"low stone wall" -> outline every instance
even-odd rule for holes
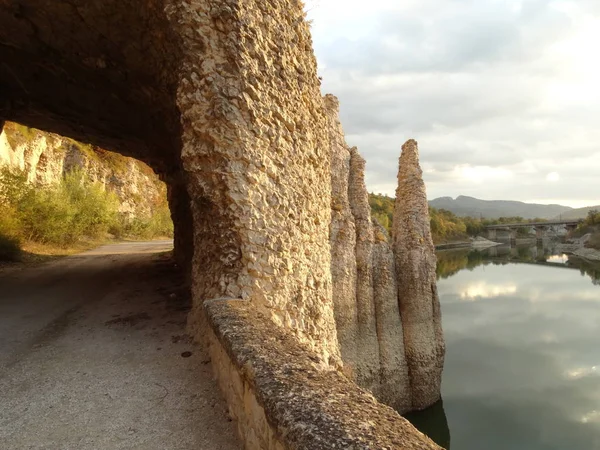
[[[319,357],[257,310],[247,301],[232,299],[207,300],[204,304],[206,336],[214,370],[220,387],[229,405],[230,414],[238,422],[238,429],[246,449],[308,449],[312,450],[327,449],[437,449],[441,449],[391,408],[377,402],[373,396],[345,378],[341,373],[323,366]]]

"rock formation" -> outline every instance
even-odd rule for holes
[[[361,386],[370,390],[380,400],[403,412],[430,406],[440,398],[440,379],[444,353],[441,332],[439,302],[435,288],[435,255],[430,233],[427,203],[415,145],[412,140],[404,146],[399,174],[399,184],[394,226],[394,244],[390,247],[389,238],[384,228],[371,218],[368,196],[364,178],[365,162],[355,148],[348,148],[338,116],[339,103],[335,97],[329,95],[324,98],[328,118],[331,152],[332,215],[330,231],[334,309],[341,351],[346,373]]]
[[[30,0],[7,0],[0,7],[0,121],[7,120],[50,131],[139,159],[151,166],[168,185],[174,218],[176,251],[182,261],[191,260],[192,289],[196,307],[190,317],[192,328],[201,336],[202,302],[214,298],[242,298],[249,301],[315,351],[326,366],[340,363],[331,295],[329,236],[330,204],[330,156],[322,101],[309,27],[305,20],[302,2],[295,0],[221,0],[145,0],[134,8],[119,0],[59,0],[41,3]]]
[[[401,339],[431,339],[437,327],[403,330],[400,310],[412,315],[429,298],[429,308],[420,320],[436,314],[434,285],[429,284],[431,261],[410,260],[406,263],[420,271],[398,277],[405,269],[396,237],[393,254],[384,231],[371,223],[363,177],[364,161],[346,146],[337,119],[330,116],[335,99],[322,100],[309,28],[304,18],[302,2],[295,0],[144,0],[133,9],[120,0],[57,0],[50,2],[7,0],[0,4],[0,124],[7,120],[67,136],[141,160],[149,165],[167,184],[175,229],[175,251],[180,261],[188,261],[195,307],[190,316],[191,329],[201,338],[204,333],[203,302],[213,299],[243,299],[314,352],[318,366],[324,369],[340,366],[340,348],[350,375],[400,410],[423,405],[424,393],[435,394],[440,353],[434,354],[431,341],[403,344]],[[423,373],[433,376],[432,389],[422,386],[431,380],[414,381]],[[413,249],[417,241],[408,241],[410,258],[421,255]],[[417,402],[413,402],[410,382],[418,386]],[[416,275],[430,290],[431,296],[415,280]],[[403,286],[412,279],[416,287]]]
[[[166,196],[166,187],[150,167],[140,161],[85,144],[54,134],[7,122],[0,134],[0,167],[5,165],[25,172],[29,182],[41,185],[50,185],[58,183],[65,173],[75,170],[83,170],[91,180],[99,182],[118,196],[120,201],[119,211],[130,218],[150,215],[154,206]]]
[[[398,295],[404,335],[404,340],[410,378],[413,409],[422,409],[434,403],[439,399],[445,348],[441,324],[441,315],[436,283],[436,257],[430,229],[430,224],[426,192],[418,159],[417,141],[410,140],[403,145],[399,164],[398,181],[394,211],[393,236],[393,248],[395,257],[398,286]]]

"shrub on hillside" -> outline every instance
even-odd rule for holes
[[[0,171],[0,206],[2,210],[0,217],[0,234],[6,237],[6,246],[12,245],[20,239],[59,246],[68,246],[85,237],[95,239],[101,237],[109,232],[118,237],[140,238],[169,237],[173,235],[173,227],[166,199],[158,199],[152,213],[146,217],[129,218],[118,213],[119,199],[114,193],[106,190],[102,184],[91,181],[83,171],[74,171],[66,174],[59,184],[51,186],[38,186],[28,183],[26,175],[23,171],[2,167]]]
[[[174,230],[168,206],[165,202],[154,210],[150,216],[129,218],[123,217],[108,231],[119,238],[138,238],[149,239],[159,237],[172,237]]]
[[[100,183],[90,181],[84,173],[79,171],[75,171],[66,175],[58,185],[41,189],[32,189],[21,199],[18,211],[18,217],[22,234],[26,239],[38,242],[64,246],[72,244],[83,237],[97,238],[105,234],[108,230],[117,220],[119,203],[115,194],[106,191]]]
[[[590,248],[597,249],[595,250],[600,250],[600,230],[596,230],[591,236],[590,238],[585,245],[585,247]]]
[[[0,202],[3,212],[0,222],[0,233],[10,237],[21,237],[26,240],[63,246],[71,244],[83,237],[97,238],[107,231],[117,221],[119,202],[115,194],[106,191],[100,183],[91,182],[82,171],[69,172],[57,186],[35,186],[28,183],[24,172],[6,167],[0,170]]]

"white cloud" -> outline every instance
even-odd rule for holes
[[[342,119],[349,143],[358,146],[367,160],[367,182],[371,190],[392,194],[395,188],[396,164],[402,142],[415,137],[419,142],[429,197],[471,195],[481,198],[526,200],[559,199],[567,205],[600,204],[594,185],[600,168],[600,129],[596,126],[600,112],[600,60],[595,49],[600,39],[600,2],[589,0],[458,0],[450,2],[431,0],[374,0],[370,2],[323,0],[308,14],[313,21],[313,35],[325,92],[332,92],[340,98]],[[560,171],[560,181],[552,173]]]

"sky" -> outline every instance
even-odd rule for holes
[[[324,93],[332,93],[340,99],[342,121],[349,146],[357,146],[367,161],[367,186],[369,191],[393,195],[396,186],[397,162],[402,144],[409,138],[417,139],[429,198],[464,195],[491,200],[497,199],[560,204],[576,207],[600,204],[600,0],[308,0],[307,7]]]

